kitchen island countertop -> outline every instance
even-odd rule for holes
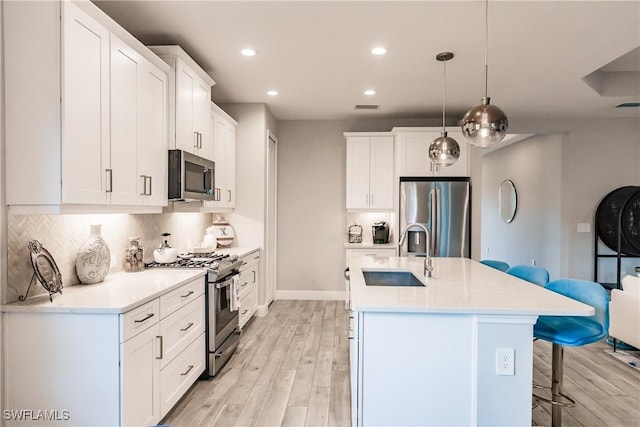
[[[424,258],[386,257],[366,256],[352,259],[350,267],[351,309],[355,311],[391,311],[470,314],[527,315],[559,315],[588,316],[593,314],[593,308],[515,277],[511,276],[470,259],[462,258],[433,258],[433,268],[432,277],[426,279],[423,270]],[[366,286],[361,268],[410,270],[427,283],[427,287],[389,286]]]
[[[53,312],[62,313],[108,313],[113,314],[123,313],[132,309],[199,277],[205,278],[205,269],[147,269],[140,272],[121,272],[108,275],[103,282],[89,285],[71,285],[62,289],[62,294],[53,294],[53,302],[50,302],[48,294],[32,297],[23,302],[18,301],[2,306],[2,312],[17,312],[24,311],[49,313]],[[38,282],[31,286],[41,286]]]

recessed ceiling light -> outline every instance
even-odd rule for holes
[[[246,48],[241,50],[241,54],[244,56],[251,57],[255,56],[259,53],[258,52],[256,49],[250,48]]]
[[[368,89],[364,91],[364,94],[368,96],[370,96],[375,95],[376,91],[372,89]]]
[[[371,50],[371,53],[374,55],[383,55],[387,52],[386,48],[379,46],[381,47],[376,47]]]
[[[267,95],[272,96],[276,96],[280,93],[276,90],[269,90],[268,92],[267,90]]]

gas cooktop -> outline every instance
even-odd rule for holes
[[[211,253],[183,254],[179,255],[176,261],[169,263],[160,263],[153,261],[145,264],[145,268],[206,268],[208,271],[209,280],[218,280],[236,272],[242,264],[237,255],[221,254],[213,252]]]

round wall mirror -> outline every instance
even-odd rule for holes
[[[502,220],[506,223],[512,222],[515,216],[517,208],[517,192],[514,183],[510,180],[505,180],[499,185],[498,196],[498,210]]]

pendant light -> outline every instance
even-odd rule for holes
[[[446,62],[453,58],[454,54],[450,52],[443,52],[436,55],[436,60],[443,62],[443,109],[442,113],[443,129],[440,137],[436,138],[429,146],[429,157],[432,163],[437,166],[449,166],[455,163],[458,159],[460,155],[460,150],[459,145],[455,139],[447,136],[445,121],[446,81]]]
[[[508,120],[506,115],[499,107],[490,104],[490,99],[488,95],[488,7],[488,0],[485,3],[485,92],[484,96],[481,100],[481,104],[473,107],[464,115],[461,125],[463,135],[469,143],[478,147],[485,148],[496,144],[502,141],[506,134],[508,129]]]

